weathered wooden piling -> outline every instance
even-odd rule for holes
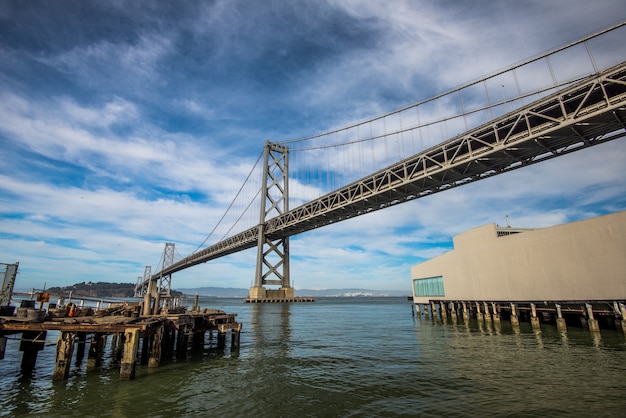
[[[102,360],[103,352],[106,346],[106,342],[107,336],[103,333],[94,333],[90,346],[88,355],[87,368],[93,368],[100,367]]]
[[[238,323],[237,328],[231,330],[231,349],[233,349],[238,350],[240,346],[240,335],[242,327],[242,323]]]
[[[76,335],[75,343],[76,359],[77,363],[80,363],[84,357],[87,334],[88,333],[82,332],[77,332]]]
[[[132,328],[127,330],[124,332],[125,338],[125,342],[120,371],[120,380],[131,380],[135,378],[135,366],[137,358],[137,352],[139,345],[139,341],[140,329]]]
[[[68,378],[75,341],[76,333],[63,331],[59,335],[57,343],[55,366],[53,377],[54,380],[64,379]]]
[[[19,350],[23,352],[21,366],[22,372],[29,373],[33,370],[36,363],[37,356],[39,351],[43,350],[46,336],[46,331],[27,331],[22,333]]]
[[[162,344],[164,332],[164,324],[160,324],[156,329],[152,337],[152,345],[148,362],[148,367],[152,368],[157,367],[160,365],[162,349]]]
[[[4,359],[6,350],[7,338],[5,337],[0,337],[0,360]]]

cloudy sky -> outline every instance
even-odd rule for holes
[[[624,0],[522,0],[514,1],[392,0],[347,0],[87,1],[0,1],[0,263],[21,262],[17,288],[26,289],[88,281],[135,282],[147,265],[157,266],[166,241],[176,243],[177,255],[187,256],[203,242],[237,192],[267,140],[284,141],[323,132],[418,102],[626,19]],[[410,266],[451,249],[453,236],[469,228],[489,223],[505,224],[507,214],[514,226],[545,227],[626,209],[626,141],[621,139],[547,162],[294,237],[291,242],[291,275],[296,288],[362,288],[410,291]],[[208,286],[249,288],[254,277],[255,250],[246,251],[175,274],[173,288]]]

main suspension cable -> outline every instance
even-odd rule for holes
[[[228,213],[241,193],[244,187],[247,183],[259,162],[263,156],[263,152],[261,152],[256,161],[242,185],[230,204],[220,219],[215,226],[204,240],[192,253],[192,254],[196,253],[199,249],[203,247],[204,245],[216,230]],[[255,196],[253,200],[257,197]],[[248,207],[251,205],[249,203]],[[248,210],[246,209],[244,213]]]

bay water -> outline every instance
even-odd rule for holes
[[[5,359],[0,361],[0,416],[93,417],[388,417],[400,416],[449,417],[499,416],[504,417],[626,417],[626,340],[620,331],[604,330],[597,336],[584,329],[569,328],[563,335],[550,325],[543,325],[540,333],[533,332],[529,324],[521,323],[521,332],[515,333],[505,320],[498,329],[471,321],[466,325],[461,318],[456,322],[412,316],[411,302],[404,298],[355,297],[351,298],[319,298],[315,303],[244,304],[241,299],[201,298],[201,307],[214,308],[237,314],[243,325],[239,350],[224,349],[217,350],[209,336],[205,350],[191,351],[185,359],[164,359],[157,369],[138,364],[135,381],[119,381],[119,365],[107,347],[101,369],[86,371],[86,359],[73,362],[69,378],[63,381],[52,381],[57,333],[48,331],[46,347],[39,354],[33,374],[23,375],[20,370],[19,338],[8,340]]]

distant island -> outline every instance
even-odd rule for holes
[[[61,287],[50,287],[45,291],[55,296],[68,297],[71,291],[73,297],[116,298],[130,298],[134,297],[135,284],[131,283],[91,282],[83,282]],[[297,289],[295,293],[299,296],[316,297],[395,297],[409,295],[412,291],[382,290],[361,289],[353,288],[344,288],[342,289]],[[248,296],[249,289],[239,288],[205,287],[199,287],[197,288],[183,288],[176,290],[171,290],[172,296],[177,297],[186,295],[191,296],[197,293],[200,296],[205,296],[231,298],[243,298]]]
[[[82,282],[73,285],[61,287],[51,287],[45,290],[49,293],[58,296],[68,296],[71,290],[73,296],[80,296],[102,298],[127,298],[134,297],[135,284],[131,283],[122,283],[100,282],[95,283],[91,282]],[[182,296],[184,293],[173,290],[171,292],[172,296]]]
[[[313,297],[396,297],[410,295],[412,290],[408,287],[407,291],[387,290],[379,290],[348,288],[342,289],[295,289],[296,296]],[[249,289],[237,288],[205,287],[199,287],[197,288],[180,288],[179,290],[188,295],[193,295],[197,293],[200,296],[222,297],[226,298],[231,297],[244,297],[248,296]]]

